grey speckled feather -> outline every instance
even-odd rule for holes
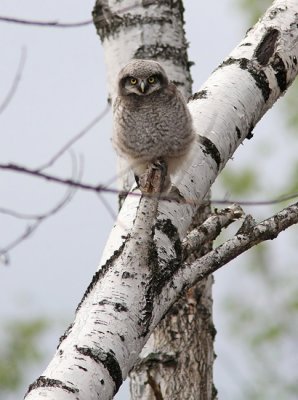
[[[182,95],[173,83],[170,83],[164,70],[158,62],[147,60],[133,60],[120,71],[118,79],[118,95],[114,103],[113,110],[114,115],[113,144],[119,155],[127,159],[136,175],[139,176],[144,173],[148,165],[158,160],[163,160],[167,163],[168,174],[173,175],[189,154],[191,145],[194,139],[192,120],[185,101]]]

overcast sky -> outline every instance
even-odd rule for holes
[[[22,26],[0,22],[1,51],[0,74],[0,104],[9,90],[18,66],[22,52],[26,53],[25,65],[19,86],[9,106],[0,116],[0,162],[14,162],[34,168],[41,165],[49,159],[72,137],[86,126],[105,108],[107,95],[105,81],[105,68],[100,41],[93,26],[71,29],[42,28]],[[8,266],[0,265],[0,313],[1,325],[10,318],[22,318],[44,316],[53,321],[51,332],[46,339],[47,359],[42,364],[28,372],[28,379],[21,392],[43,371],[55,348],[59,337],[73,318],[75,309],[95,271],[115,216],[108,212],[101,200],[96,195],[79,191],[69,205],[56,215],[44,222],[34,235],[10,252]],[[196,63],[192,71],[195,91],[244,35],[249,26],[235,7],[235,0],[201,2],[188,0],[185,4],[186,10],[186,30],[190,46],[190,59]],[[0,207],[7,207],[25,213],[42,213],[54,206],[65,195],[65,188],[58,185],[6,172],[0,172]],[[80,141],[73,148],[78,163],[83,163],[83,180],[90,183],[104,183],[116,176],[115,156],[110,143],[111,129],[111,113],[110,113]],[[39,20],[78,21],[90,18],[94,0],[45,0],[41,2],[36,0],[1,0],[0,15]],[[28,223],[0,214],[0,248],[4,247],[24,231]],[[217,305],[233,278],[236,268],[233,263],[229,268],[216,274],[215,295],[215,324],[222,324]],[[218,361],[216,386],[225,394],[239,391]],[[67,153],[49,172],[65,177],[72,176],[73,160]],[[274,112],[260,126],[259,131],[268,135],[281,130],[282,126]],[[254,156],[253,146],[256,142],[242,147],[236,157],[235,163],[250,162]],[[115,212],[117,208],[117,199],[115,195],[103,195]],[[217,354],[225,349],[218,334],[217,341]],[[121,389],[117,399],[126,399],[125,389]],[[281,178],[277,168],[276,181]],[[264,168],[270,170],[270,166],[265,164]]]

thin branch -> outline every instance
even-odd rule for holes
[[[149,194],[143,194],[139,192],[121,191],[115,188],[110,188],[102,184],[94,185],[67,178],[67,179],[62,178],[46,173],[42,172],[38,169],[32,169],[18,165],[18,164],[9,163],[7,164],[0,164],[0,170],[6,170],[33,176],[42,179],[84,190],[91,191],[96,193],[105,192],[125,196],[129,195],[138,197],[142,196],[151,197],[155,197],[155,195]],[[256,206],[277,204],[286,201],[297,198],[298,196],[298,192],[290,194],[284,195],[274,199],[268,200],[253,201],[237,200],[233,199],[227,200],[211,200],[211,204],[222,204],[229,205],[236,204],[248,206]],[[159,196],[159,199],[165,201],[175,201],[180,204],[195,204],[195,201],[184,200],[180,200],[170,195],[165,195]],[[203,202],[199,203],[203,205]]]
[[[18,219],[29,220],[39,219],[43,214],[27,214],[18,212],[14,210],[9,209],[4,207],[0,207],[0,213],[3,214],[13,217]]]
[[[221,232],[223,228],[225,228],[239,218],[243,217],[244,213],[241,207],[235,203],[231,207],[227,208],[217,211],[209,217],[199,226],[190,231],[183,241],[183,256],[184,262],[187,258],[187,257],[195,252],[203,245],[207,242],[215,240]]]
[[[275,239],[281,232],[293,225],[298,223],[298,202],[297,202],[258,224],[253,225],[250,229],[245,229],[245,233],[240,233],[208,253],[198,260],[187,266],[188,272],[190,275],[190,279],[188,280],[187,287],[191,287],[198,281],[204,278],[217,270],[232,260],[252,247],[264,241]],[[195,278],[191,277],[191,271],[195,273]],[[178,279],[175,276],[173,280]]]
[[[28,226],[22,234],[4,248],[0,249],[0,258],[8,259],[7,255],[9,251],[16,247],[18,245],[30,236],[31,236],[33,232],[37,229],[44,220],[52,216],[58,212],[64,207],[65,207],[68,202],[70,202],[73,197],[75,191],[71,187],[66,194],[60,202],[47,212],[41,215],[36,216],[36,221],[32,224]],[[18,214],[14,212],[15,216]],[[10,215],[14,213],[10,212]]]
[[[113,220],[114,221],[116,220],[117,216],[115,212],[108,202],[106,200],[102,194],[101,193],[97,193],[97,195],[100,200]]]
[[[100,121],[101,121],[108,112],[110,108],[110,104],[107,104],[104,110],[98,115],[81,131],[67,142],[50,160],[36,170],[41,171],[48,168],[54,164],[71,146],[84,136]]]
[[[73,28],[87,26],[93,23],[92,19],[76,22],[64,23],[66,22],[59,22],[55,20],[53,21],[46,21],[30,20],[19,18],[3,16],[0,16],[0,21],[10,23],[25,25],[41,27],[62,28]],[[136,3],[135,4],[115,10],[115,13],[120,14],[141,6]],[[97,19],[97,21],[106,20],[104,16]]]
[[[34,26],[45,27],[66,28],[80,27],[84,26],[89,25],[93,22],[91,19],[77,22],[63,23],[61,23],[57,21],[44,21],[30,20],[18,18],[4,16],[0,16],[0,21],[5,22],[18,24]]]
[[[14,78],[11,87],[8,92],[1,105],[0,106],[0,114],[5,110],[11,101],[15,94],[22,76],[23,71],[24,69],[26,58],[26,49],[24,46],[21,51],[21,55],[18,67]]]
[[[32,169],[15,164],[11,163],[6,164],[0,164],[0,169],[12,171],[22,173],[43,179],[53,182],[77,188],[89,191],[98,192],[104,191],[112,193],[119,194],[119,191],[116,189],[112,189],[106,188],[101,185],[94,185],[82,183],[78,181],[68,178],[66,179],[45,173],[35,169]]]
[[[75,190],[73,187],[69,187],[65,195],[61,201],[48,211],[44,213],[34,215],[24,214],[11,210],[4,208],[0,208],[0,212],[19,219],[33,219],[36,221],[28,226],[23,233],[10,243],[4,248],[0,249],[0,262],[8,265],[9,261],[8,252],[14,248],[21,243],[35,232],[40,225],[44,221],[58,212],[70,202],[74,196]],[[73,152],[69,151],[71,157],[72,163],[72,177],[80,180],[82,173],[82,168],[78,167],[76,158]]]
[[[280,203],[285,201],[292,200],[298,197],[298,192],[294,192],[296,193],[292,193],[280,196],[274,199],[264,200],[258,200],[254,201],[254,200],[250,201],[246,200],[228,200],[212,199],[211,202],[213,204],[217,204],[221,205],[228,204],[232,204],[236,203],[243,206],[259,206],[272,205]]]

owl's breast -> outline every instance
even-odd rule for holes
[[[151,160],[155,158],[164,157],[169,154],[178,155],[183,152],[192,135],[192,122],[187,108],[185,104],[174,96],[166,96],[163,94],[152,96],[138,96],[130,101],[116,100],[114,107],[114,135],[113,139],[116,149],[125,155],[146,160]]]

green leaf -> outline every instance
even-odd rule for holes
[[[48,322],[42,318],[38,318],[30,321],[12,321],[7,324],[4,329],[0,353],[0,392],[5,391],[12,391],[17,389],[21,384],[25,367],[32,363],[40,360],[43,356],[43,352],[38,347],[38,342],[41,336],[46,330],[48,326]]]
[[[253,190],[257,189],[257,176],[255,171],[250,168],[247,168],[240,171],[237,171],[226,168],[221,174],[222,183],[226,190],[230,191],[234,195],[243,195],[248,193]]]

